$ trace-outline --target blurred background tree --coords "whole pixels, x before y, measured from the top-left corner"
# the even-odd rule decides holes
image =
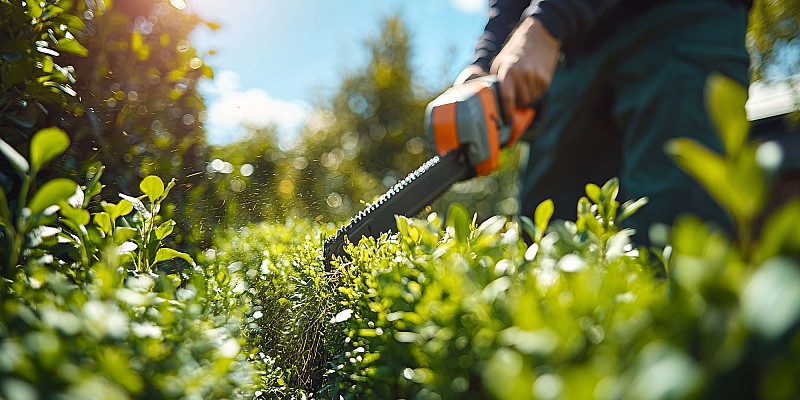
[[[773,79],[780,79],[800,73],[800,0],[755,0],[750,16],[747,41],[752,60],[753,80]]]
[[[63,166],[82,175],[93,173],[99,162],[106,166],[103,182],[111,193],[135,193],[139,181],[146,175],[157,175],[167,180],[173,178],[179,181],[178,192],[191,190],[199,181],[208,161],[208,147],[202,122],[206,108],[196,86],[202,78],[212,78],[212,71],[189,42],[189,35],[200,24],[217,27],[173,5],[180,3],[152,0],[117,0],[93,13],[83,13],[87,26],[79,37],[88,50],[88,57],[73,58],[70,62],[79,73],[74,84],[78,97],[62,114],[53,114],[50,124],[59,123],[72,135],[72,144]],[[175,241],[179,243],[190,241],[202,243],[203,233],[193,229],[187,214],[186,196],[175,196],[173,209],[167,211],[167,217],[177,220]]]
[[[206,107],[197,89],[199,80],[212,77],[212,71],[189,42],[189,35],[199,25],[215,26],[184,10],[181,3],[158,0],[117,0],[113,2],[89,0],[62,0],[43,2],[0,2],[3,37],[0,41],[0,67],[4,72],[0,89],[0,101],[3,139],[24,152],[32,133],[46,126],[59,126],[69,133],[72,145],[66,154],[44,175],[67,175],[79,182],[97,173],[100,164],[107,168],[101,179],[109,193],[136,193],[138,183],[145,175],[156,174],[166,179],[175,178],[179,181],[178,192],[189,192],[197,185],[208,162],[208,148],[202,123]],[[165,216],[177,220],[175,242],[187,244],[192,241],[202,246],[209,234],[195,228],[187,216],[187,196],[176,196]],[[0,164],[0,179],[10,191],[14,185],[15,175]],[[39,16],[32,24],[28,15]]]
[[[289,205],[285,204],[287,199],[281,199],[278,195],[280,182],[279,163],[287,156],[278,146],[277,134],[274,128],[251,128],[243,140],[225,146],[211,147],[211,160],[207,165],[198,198],[192,200],[194,213],[203,216],[204,222],[199,222],[213,229],[241,226],[251,222],[283,220]]]
[[[424,125],[424,108],[431,96],[416,80],[410,62],[412,55],[409,32],[398,16],[386,18],[379,36],[369,39],[365,44],[369,51],[369,58],[365,66],[355,68],[346,73],[332,97],[319,106],[321,115],[333,116],[327,125],[319,129],[309,128],[304,130],[299,144],[292,152],[282,170],[292,177],[293,185],[283,184],[281,196],[296,198],[296,205],[307,215],[338,221],[348,218],[366,202],[371,201],[430,156],[426,151]]]

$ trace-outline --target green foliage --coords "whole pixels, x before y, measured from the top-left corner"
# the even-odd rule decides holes
[[[125,196],[119,203],[100,203],[101,211],[89,212],[87,198],[100,193],[99,176],[94,176],[84,187],[67,178],[55,178],[36,185],[37,171],[69,147],[67,135],[54,127],[36,132],[30,145],[31,161],[5,150],[3,155],[24,160],[30,169],[19,169],[22,189],[15,208],[9,207],[5,191],[0,189],[0,226],[2,279],[0,287],[0,397],[11,399],[46,398],[86,399],[218,398],[249,395],[253,377],[248,362],[240,353],[241,339],[237,339],[244,303],[220,303],[220,296],[232,292],[223,279],[194,268],[183,269],[180,273],[155,267],[160,262],[181,259],[194,267],[192,257],[161,245],[172,232],[173,221],[160,222],[159,212],[174,182],[165,186],[159,177],[147,176],[140,184],[142,197]]]
[[[14,139],[14,143],[41,119],[48,108],[65,106],[68,98],[75,95],[73,85],[75,81],[73,69],[63,63],[65,54],[86,55],[86,48],[74,38],[84,27],[83,21],[72,13],[70,1],[27,2],[13,0],[0,2],[0,95],[0,131],[5,139]]]
[[[800,1],[794,0],[755,0],[750,15],[747,38],[753,64],[753,80],[765,80],[785,78],[796,73],[800,62],[796,49],[800,44]]]
[[[250,360],[260,377],[258,384],[262,396],[269,398],[290,398],[310,393],[321,385],[324,368],[324,354],[323,340],[332,299],[328,278],[324,276],[321,253],[318,244],[322,242],[320,229],[303,220],[289,220],[283,224],[250,225],[239,231],[232,231],[218,237],[217,246],[209,252],[211,270],[228,277],[230,286],[235,288],[232,294],[238,298],[246,298],[249,305],[248,313],[242,321],[242,332],[247,344],[244,351],[250,354]]]
[[[141,179],[149,175],[180,177],[182,191],[195,191],[207,162],[207,146],[202,125],[205,107],[196,87],[201,79],[212,77],[213,73],[188,40],[191,31],[200,25],[217,28],[195,15],[180,10],[166,1],[121,0],[113,1],[62,1],[39,2],[6,1],[0,3],[3,37],[0,41],[0,118],[4,140],[14,149],[23,149],[34,133],[47,126],[56,125],[67,132],[72,146],[43,173],[46,177],[63,175],[63,171],[70,172],[69,179],[80,180],[86,175],[96,175],[101,164],[107,167],[101,181],[113,192],[132,193]],[[192,225],[183,217],[190,207],[187,203],[193,196],[183,196],[162,211],[176,221],[175,232],[168,240],[184,244],[207,240],[210,234]],[[20,187],[19,179],[0,163],[0,183],[7,192],[16,194]],[[30,154],[31,161],[37,162],[38,154]],[[51,142],[53,152],[59,143]]]
[[[800,392],[796,377],[800,370],[800,299],[795,288],[800,282],[800,200],[790,201],[765,219],[761,235],[752,235],[761,206],[721,196],[742,196],[768,190],[768,180],[754,187],[736,175],[769,177],[758,163],[740,159],[757,145],[747,142],[736,94],[741,90],[716,77],[709,84],[710,108],[724,138],[726,153],[716,156],[728,189],[708,187],[732,216],[740,216],[738,241],[693,217],[682,218],[671,230],[668,248],[658,252],[634,249],[620,222],[646,204],[646,199],[620,202],[616,178],[602,185],[586,184],[586,196],[579,200],[575,222],[551,222],[552,202],[540,203],[532,219],[511,220],[500,215],[479,223],[463,206],[453,205],[443,220],[435,212],[424,219],[397,217],[398,233],[348,247],[352,260],[334,262],[332,275],[323,274],[319,230],[296,220],[284,225],[262,225],[219,238],[216,271],[236,271],[248,300],[261,307],[251,309],[246,327],[261,376],[261,393],[270,398],[302,397],[317,389],[320,398],[491,398],[495,399],[588,398],[795,398]],[[720,185],[719,177],[703,177],[709,152],[681,139],[669,147],[678,162],[707,185]],[[296,379],[305,371],[316,371],[325,367],[323,384],[302,385]],[[286,354],[321,354],[310,343],[317,343],[325,338],[325,357],[291,358]],[[533,243],[520,240],[524,231]]]

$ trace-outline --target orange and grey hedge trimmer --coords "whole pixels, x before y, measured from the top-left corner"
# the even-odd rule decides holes
[[[495,75],[476,79],[449,89],[429,104],[426,110],[425,123],[429,140],[435,145],[436,155],[396,184],[356,216],[345,226],[339,229],[334,237],[325,241],[323,250],[327,269],[333,257],[348,257],[343,248],[347,240],[357,244],[363,237],[376,237],[396,229],[395,215],[416,215],[455,183],[476,176],[486,175],[498,166],[499,150],[516,142],[532,121],[535,114],[533,108],[515,110],[511,122],[504,121],[500,109],[498,83]]]

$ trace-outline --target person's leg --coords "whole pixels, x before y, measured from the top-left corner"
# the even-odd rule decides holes
[[[587,54],[569,56],[567,66],[562,66],[557,70],[545,101],[537,136],[531,139],[527,164],[520,177],[521,185],[520,202],[522,215],[532,217],[537,205],[548,198],[553,200],[555,205],[554,219],[575,220],[578,199],[585,194],[585,185],[592,182],[601,185],[616,175],[620,165],[620,136],[610,113],[611,91],[603,84],[601,58]]]
[[[615,119],[623,131],[622,166],[620,173],[621,197],[631,199],[647,196],[650,203],[623,224],[637,230],[636,242],[648,245],[648,230],[655,223],[672,224],[677,216],[685,211],[730,229],[730,220],[695,181],[677,167],[664,151],[665,144],[673,138],[689,137],[718,152],[722,149],[721,141],[710,122],[704,102],[704,87],[709,74],[715,71],[731,77],[746,85],[748,78],[749,58],[744,45],[747,13],[744,9],[723,1],[689,2],[670,2],[668,7],[658,7],[643,15],[639,19],[621,27],[618,49],[612,82],[617,100],[613,109]]]

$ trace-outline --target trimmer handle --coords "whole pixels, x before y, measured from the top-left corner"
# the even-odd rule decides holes
[[[535,113],[534,108],[517,109],[513,111],[511,121],[504,121],[500,107],[498,81],[495,74],[471,80],[447,90],[428,105],[425,119],[426,127],[429,139],[436,149],[437,154],[442,155],[456,148],[466,146],[470,164],[475,168],[477,175],[485,175],[497,168],[500,148],[507,147],[516,142],[534,119]]]

